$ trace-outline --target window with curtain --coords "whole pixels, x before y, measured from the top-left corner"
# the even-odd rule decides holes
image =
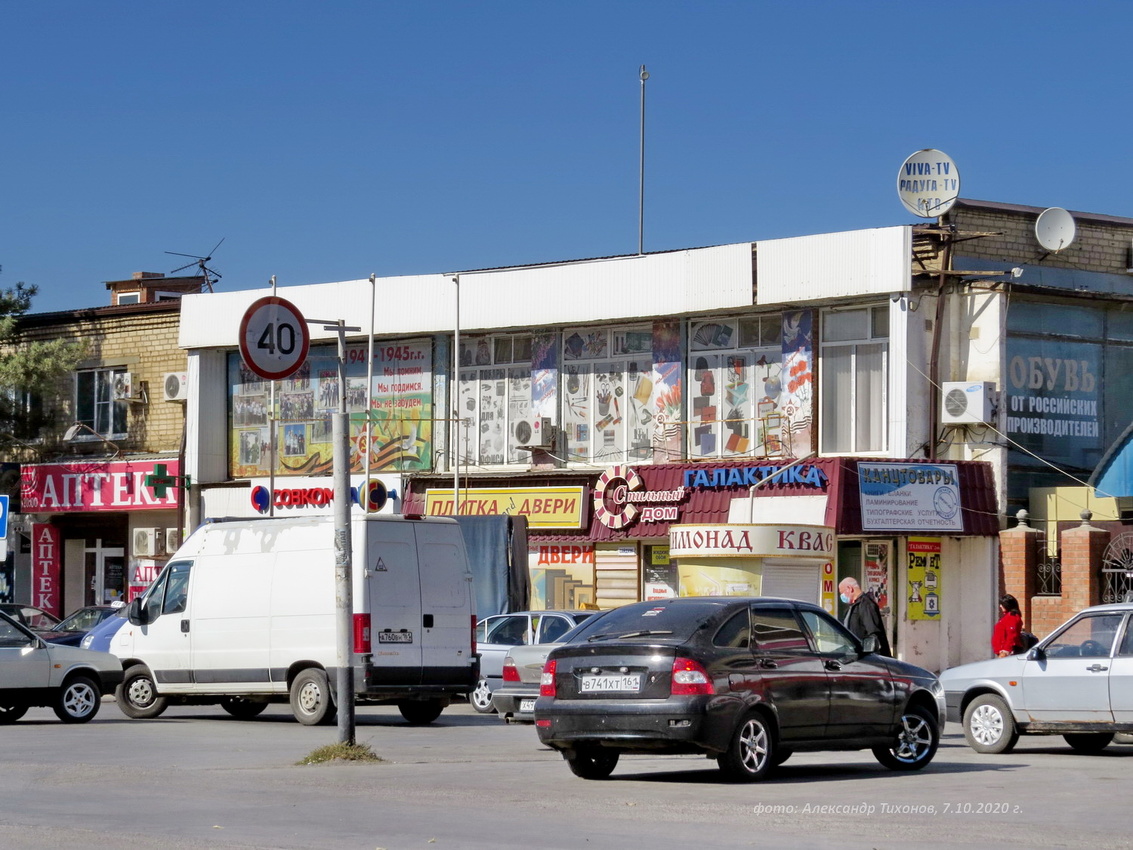
[[[823,453],[883,453],[887,447],[888,306],[879,306],[850,310],[827,311],[823,314],[820,350],[820,448]]]

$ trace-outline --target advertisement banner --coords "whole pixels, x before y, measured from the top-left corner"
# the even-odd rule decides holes
[[[62,555],[61,536],[60,529],[49,523],[33,523],[31,527],[32,553],[32,605],[58,617],[62,618],[60,580]]]
[[[860,463],[858,467],[863,530],[905,532],[964,531],[957,466],[953,464]]]
[[[22,465],[21,473],[21,503],[23,513],[34,513],[163,510],[176,509],[181,488],[174,483],[163,488],[163,496],[155,496],[155,487],[146,485],[146,479],[151,476],[176,479],[180,474],[179,462],[172,460],[90,462]]]
[[[525,515],[530,528],[582,528],[585,517],[584,487],[578,486],[510,488],[505,489],[481,488],[460,489],[459,512],[461,516],[498,515]],[[453,512],[453,489],[428,489],[426,493],[426,516],[451,516]]]
[[[941,616],[941,538],[922,538],[910,537],[907,544],[907,615],[909,620],[935,620]]]

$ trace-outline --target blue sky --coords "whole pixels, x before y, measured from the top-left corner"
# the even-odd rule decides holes
[[[962,197],[1131,216],[1129,44],[1133,3],[1123,2],[809,2],[533,2],[305,2],[249,0],[109,3],[8,0],[0,5],[0,287],[23,281],[40,286],[34,313],[109,304],[104,283],[143,270],[169,273],[185,260],[167,253],[205,254],[224,238],[210,265],[223,276],[217,290],[264,288],[273,274],[282,286],[378,276],[431,273],[631,253],[638,249],[639,65],[648,66],[644,248],[647,252],[914,222],[898,201],[895,178],[903,159],[922,147],[943,149],[960,168]]]

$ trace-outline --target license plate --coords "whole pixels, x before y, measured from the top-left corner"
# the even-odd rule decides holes
[[[640,674],[619,675],[591,675],[580,677],[581,692],[585,693],[631,691],[639,691],[641,678]]]
[[[378,632],[378,643],[413,643],[413,636],[411,632]]]
[[[521,713],[529,713],[534,711],[536,699],[521,699],[519,709]]]

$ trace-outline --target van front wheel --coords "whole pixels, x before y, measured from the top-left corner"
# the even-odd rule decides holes
[[[117,688],[115,694],[116,700],[121,710],[126,716],[136,719],[146,719],[155,718],[162,714],[168,706],[168,700],[158,694],[152,675],[144,665],[139,664],[126,669],[123,681]]]
[[[294,715],[301,724],[311,726],[329,723],[335,719],[327,675],[323,670],[316,668],[309,668],[300,672],[293,681],[290,691],[290,704]]]

